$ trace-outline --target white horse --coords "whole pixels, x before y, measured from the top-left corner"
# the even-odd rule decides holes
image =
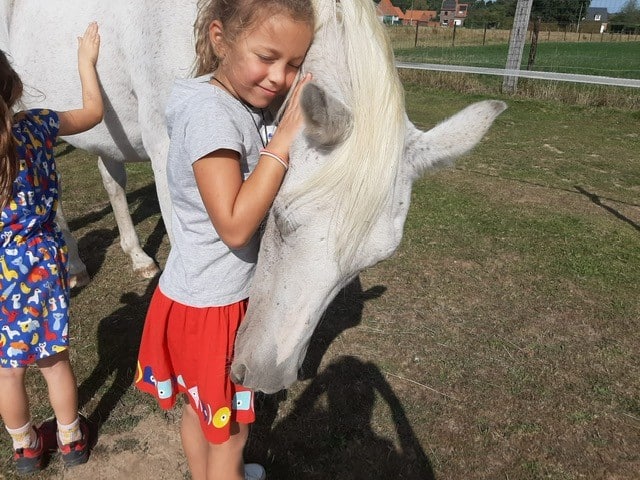
[[[295,380],[312,334],[321,316],[335,295],[362,270],[390,256],[399,245],[409,205],[412,184],[428,167],[449,162],[470,150],[483,136],[493,121],[507,106],[501,101],[486,101],[472,105],[426,133],[418,130],[405,116],[403,93],[386,33],[376,17],[372,0],[314,0],[319,29],[302,68],[314,74],[314,82],[303,90],[302,100],[307,119],[305,130],[291,150],[291,167],[271,210],[263,237],[246,317],[239,330],[231,373],[234,379],[251,388],[269,393],[288,387]]]
[[[432,165],[450,162],[476,145],[505,106],[503,102],[489,101],[474,104],[428,132],[418,131],[405,116],[403,94],[386,34],[375,15],[372,0],[315,0],[319,29],[303,67],[314,74],[314,82],[302,92],[308,123],[291,151],[291,166],[267,220],[248,313],[239,333],[231,372],[235,379],[254,389],[272,393],[294,382],[311,336],[324,310],[339,290],[364,269],[390,256],[400,243],[413,181]],[[26,85],[46,94],[26,99],[27,104],[66,109],[78,105],[80,92],[75,65],[75,38],[92,19],[99,22],[103,42],[98,67],[106,103],[105,122],[88,133],[67,139],[70,143],[98,154],[100,169],[118,221],[123,249],[132,255],[134,269],[155,272],[155,263],[141,251],[124,198],[125,177],[122,162],[151,158],[164,222],[171,220],[165,173],[167,139],[164,118],[165,100],[175,77],[188,76],[193,59],[192,30],[197,0],[112,0],[108,2],[95,0],[0,0],[0,48],[8,48]],[[71,263],[72,273],[78,273],[77,263]]]
[[[167,190],[165,168],[168,143],[164,116],[165,102],[175,78],[189,76],[194,59],[193,26],[196,14],[196,0],[45,0],[0,0],[0,48],[9,52],[13,65],[25,84],[24,107],[43,106],[57,110],[77,108],[81,102],[79,79],[77,71],[77,38],[92,19],[98,21],[102,41],[98,67],[105,103],[104,121],[89,132],[65,138],[70,144],[99,155],[98,166],[117,221],[122,249],[130,256],[134,271],[149,279],[159,270],[154,261],[142,250],[130,216],[125,193],[126,173],[123,162],[151,160],[162,216],[168,231],[170,231],[170,203]],[[77,245],[67,226],[61,207],[57,217],[69,246],[70,282],[72,286],[85,284],[89,281],[85,265],[78,256]],[[67,192],[68,195],[81,195],[81,192]]]

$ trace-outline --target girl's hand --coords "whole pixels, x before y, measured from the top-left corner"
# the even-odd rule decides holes
[[[97,62],[100,44],[100,36],[98,32],[98,25],[95,21],[90,23],[81,37],[78,37],[78,61],[79,65],[88,64],[93,67],[95,66]]]
[[[304,85],[311,81],[312,75],[308,73],[297,82],[289,99],[288,104],[280,122],[267,148],[271,151],[286,159],[288,158],[289,149],[299,131],[303,124],[303,116],[299,102],[302,89]]]

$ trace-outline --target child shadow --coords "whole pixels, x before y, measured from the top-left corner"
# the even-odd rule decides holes
[[[89,376],[83,381],[78,390],[78,400],[80,410],[89,403],[106,382],[110,376],[114,376],[109,388],[102,396],[92,412],[87,418],[90,424],[97,432],[106,421],[122,397],[133,383],[137,362],[138,351],[148,304],[157,284],[159,276],[155,276],[149,283],[142,295],[131,292],[126,293],[121,296],[122,307],[100,321],[97,334],[97,342],[98,362]]]
[[[434,480],[435,476],[431,465],[408,421],[402,405],[383,375],[375,365],[349,356],[337,358],[320,373],[296,400],[292,409],[284,418],[274,423],[267,430],[260,419],[262,412],[257,413],[259,424],[253,428],[247,454],[248,459],[262,461],[271,477],[316,480],[334,479],[355,480]],[[373,428],[373,412],[377,397],[381,398],[395,425],[396,442],[378,435]],[[257,443],[263,443],[269,451],[258,454],[255,448]]]

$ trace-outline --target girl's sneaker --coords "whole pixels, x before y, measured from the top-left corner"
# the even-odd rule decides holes
[[[86,418],[80,414],[79,419],[82,436],[80,440],[72,442],[68,444],[61,444],[58,439],[58,447],[65,466],[70,467],[82,464],[88,462],[89,451],[90,447],[89,442],[89,427]]]
[[[45,450],[44,445],[44,440],[42,432],[34,426],[37,438],[37,443],[35,448],[19,448],[14,451],[13,457],[16,467],[17,473],[21,475],[30,474],[39,471],[43,469],[43,458]]]
[[[261,465],[253,463],[248,463],[250,464],[245,464],[245,480],[266,480],[266,471]]]

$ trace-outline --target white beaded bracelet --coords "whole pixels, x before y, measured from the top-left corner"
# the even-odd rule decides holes
[[[260,152],[260,156],[264,155],[272,158],[279,162],[287,172],[288,169],[288,164],[279,156],[274,153],[269,151],[265,149],[261,149]]]

